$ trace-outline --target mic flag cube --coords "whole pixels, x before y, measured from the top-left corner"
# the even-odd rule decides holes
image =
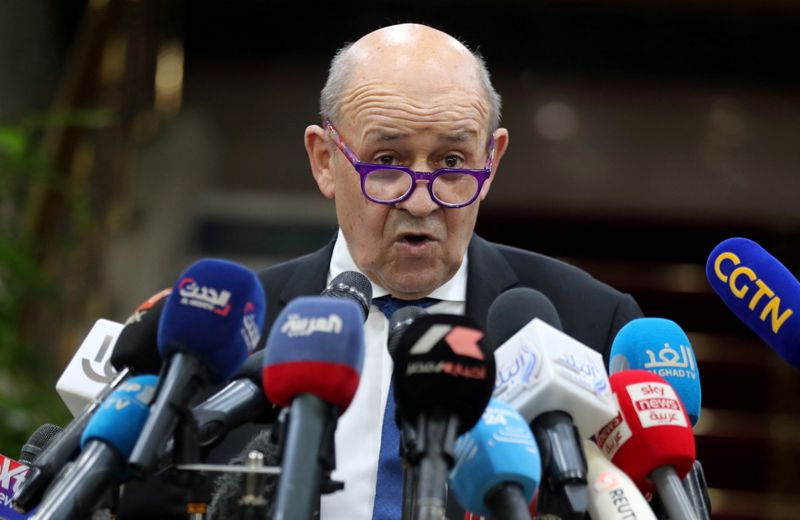
[[[629,370],[613,374],[610,378],[612,389],[617,399],[620,414],[596,433],[595,440],[598,446],[613,463],[628,474],[642,492],[652,492],[655,488],[648,478],[652,471],[663,466],[673,466],[681,479],[686,476],[695,459],[695,440],[683,405],[674,389],[660,376],[644,370]]]
[[[662,377],[675,389],[685,407],[692,425],[697,423],[701,407],[701,388],[696,358],[688,338],[682,328],[673,321],[661,318],[637,318],[622,327],[613,341],[610,353],[611,373],[631,369],[646,370]]]
[[[252,271],[232,262],[214,259],[203,259],[193,264],[182,274],[168,297],[161,315],[158,331],[158,345],[161,356],[165,360],[177,352],[187,352],[200,359],[208,369],[210,382],[215,384],[228,381],[255,348],[259,340],[266,309],[266,300],[261,283]]]
[[[338,406],[340,414],[348,407],[357,389],[364,360],[364,331],[361,308],[349,298],[319,297],[300,297],[291,301],[281,312],[271,330],[265,348],[263,372],[263,386],[268,400],[278,406],[286,406],[299,394],[312,394],[324,401]]]

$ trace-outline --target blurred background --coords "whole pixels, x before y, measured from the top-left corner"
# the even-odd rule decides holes
[[[316,191],[302,144],[304,126],[318,121],[318,98],[331,56],[339,46],[379,27],[405,21],[423,22],[448,32],[484,54],[504,102],[503,123],[511,133],[510,147],[479,219],[478,232],[484,237],[563,258],[637,298],[646,314],[674,319],[687,331],[699,359],[704,407],[697,429],[698,455],[705,467],[716,518],[797,518],[800,505],[800,376],[733,316],[704,280],[706,255],[723,239],[739,235],[756,240],[797,274],[800,267],[800,96],[800,3],[789,0],[542,0],[346,2],[135,0],[0,0],[0,452],[15,457],[29,434],[45,421],[65,425],[69,415],[54,390],[55,381],[98,317],[123,322],[140,302],[172,282],[191,261],[205,256],[226,257],[256,269],[312,250],[328,241],[336,228],[333,206]]]

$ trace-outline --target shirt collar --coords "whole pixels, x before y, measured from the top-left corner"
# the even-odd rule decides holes
[[[466,253],[458,270],[452,278],[426,296],[445,301],[464,303],[466,299],[466,288],[468,256]],[[330,264],[328,276],[328,282],[343,272],[352,270],[364,274],[357,266],[350,253],[344,234],[340,228],[335,242]],[[371,282],[374,299],[388,294],[387,290]]]

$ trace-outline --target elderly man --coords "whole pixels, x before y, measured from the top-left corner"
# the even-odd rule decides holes
[[[269,303],[268,328],[287,302],[300,295],[319,294],[329,280],[346,270],[360,271],[372,282],[374,298],[390,295],[399,300],[437,299],[430,312],[466,314],[485,327],[488,307],[501,292],[515,286],[533,287],[549,297],[558,310],[565,332],[605,354],[619,327],[642,314],[634,300],[591,278],[580,270],[544,256],[488,242],[473,234],[480,203],[488,194],[510,140],[508,130],[499,127],[500,99],[492,86],[483,60],[450,35],[423,25],[405,24],[378,29],[336,53],[321,98],[322,124],[308,126],[304,135],[312,173],[323,196],[334,200],[340,228],[335,240],[319,251],[261,272]],[[397,474],[400,470],[396,432],[392,432],[390,387],[392,363],[386,348],[388,319],[374,304],[365,324],[366,356],[360,385],[350,408],[341,416],[336,433],[337,479],[345,482],[345,490],[321,498],[322,519],[399,518],[402,488]]]

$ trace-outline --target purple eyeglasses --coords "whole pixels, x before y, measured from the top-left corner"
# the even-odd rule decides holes
[[[360,176],[362,192],[367,199],[375,203],[393,205],[409,198],[420,180],[428,181],[428,190],[432,199],[441,206],[447,208],[460,208],[470,204],[476,200],[485,181],[490,177],[495,151],[495,139],[492,137],[489,147],[486,165],[484,169],[441,168],[431,172],[419,172],[404,166],[388,165],[361,162],[356,155],[344,142],[332,122],[326,119],[324,126],[331,134],[336,145],[353,166],[355,170]]]

